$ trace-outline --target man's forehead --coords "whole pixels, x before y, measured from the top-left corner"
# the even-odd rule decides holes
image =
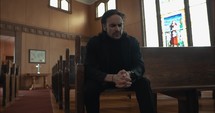
[[[107,18],[107,23],[108,21],[111,22],[113,21],[114,22],[122,22],[123,20],[121,16],[117,15],[113,15]]]

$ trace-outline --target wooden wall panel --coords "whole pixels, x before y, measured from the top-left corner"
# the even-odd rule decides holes
[[[96,5],[94,4],[93,3],[90,7],[90,15],[92,16],[89,17],[90,23],[90,36],[92,36],[97,35],[100,31],[101,33],[101,22],[100,24],[101,19],[99,18],[100,19],[96,18],[96,11],[95,13],[96,7],[95,9]]]
[[[68,21],[69,23],[69,18],[67,17],[69,17],[67,13],[62,12],[54,10],[51,10],[50,13],[50,22],[49,20],[50,24],[49,26],[51,30],[52,29],[53,29],[55,30],[64,32],[68,32],[68,28],[69,24]]]
[[[10,22],[20,23],[24,24],[26,21],[25,14],[26,16],[25,10],[26,12],[25,4],[26,6],[26,0],[2,0],[0,1],[1,3],[1,8],[0,6],[1,11],[0,18],[2,20],[6,20]]]
[[[72,10],[72,14],[70,15],[69,16],[69,32],[73,31],[73,33],[80,34],[82,34],[86,36],[89,36],[90,32],[90,27],[92,26],[89,26],[89,22],[90,22],[89,18],[90,16],[89,11],[90,13],[89,8],[90,6],[82,4],[83,3],[76,2],[73,0],[72,5],[73,6]]]
[[[137,38],[141,45],[143,44],[142,39],[143,38],[142,35],[142,30],[141,28],[142,24],[141,19],[141,15],[140,0],[118,0],[117,5],[119,10],[125,13],[126,14],[125,27],[125,31],[129,32],[127,33]]]
[[[1,5],[0,9],[1,13],[0,19],[4,21],[27,25],[37,27],[49,29],[73,34],[88,35],[89,35],[90,31],[88,30],[89,22],[88,16],[89,10],[88,10],[89,5],[85,5],[74,0],[72,2],[72,13],[66,13],[62,11],[54,9],[49,7],[49,0],[1,0]]]
[[[48,1],[50,0],[26,0],[25,6],[24,6],[26,10],[25,11],[26,16],[25,17],[25,21],[26,25],[35,26],[37,26],[43,28],[51,28],[51,22],[50,24],[51,15],[52,11],[51,13],[50,8],[48,8]],[[57,20],[60,21],[62,20]],[[62,22],[57,22],[60,23]],[[57,28],[56,30],[58,30]]]
[[[141,45],[143,44],[142,41],[142,32],[141,25],[142,25],[141,21],[140,4],[140,0],[117,0],[117,9],[122,12],[126,14],[125,27],[125,31],[129,34],[137,38]],[[92,4],[90,8],[90,13],[91,17],[89,18],[90,20],[90,26],[92,27],[90,36],[97,35],[100,31],[101,33],[101,25],[100,23],[101,19],[96,19],[95,16],[95,4]]]

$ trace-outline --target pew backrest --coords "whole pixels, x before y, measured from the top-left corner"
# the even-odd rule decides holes
[[[176,47],[158,48],[140,47],[143,58],[146,72],[145,71],[145,76],[150,79],[152,87],[152,89],[157,90],[169,89],[192,88],[199,88],[197,89],[206,88],[214,88],[215,86],[215,47]],[[83,64],[83,59],[85,58],[86,48],[87,47],[83,46],[81,48],[80,56]]]
[[[146,48],[142,47],[141,50],[143,57],[146,71],[145,74],[150,80],[151,81],[152,89],[160,90],[167,89],[194,88],[215,88],[215,48],[213,47],[194,47],[172,48]]]

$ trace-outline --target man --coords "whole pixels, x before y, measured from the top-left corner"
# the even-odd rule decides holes
[[[85,71],[85,90],[84,95],[85,95],[84,99],[87,113],[99,113],[100,104],[99,99],[101,92],[106,89],[117,88],[125,88],[130,89],[135,91],[141,113],[154,113],[154,105],[152,100],[152,94],[149,81],[143,76],[144,72],[144,65],[140,51],[140,48],[137,40],[133,37],[128,35],[123,31],[124,25],[124,14],[116,10],[109,10],[102,16],[101,21],[102,27],[102,31],[99,35],[92,38],[89,41],[86,48]]]

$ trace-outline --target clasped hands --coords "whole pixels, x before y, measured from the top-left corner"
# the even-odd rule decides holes
[[[132,82],[131,83],[131,78],[129,72],[127,72],[127,71],[123,69],[124,70],[121,70],[116,74],[112,76],[112,81],[116,84],[114,85],[118,88],[127,88],[131,86]]]

